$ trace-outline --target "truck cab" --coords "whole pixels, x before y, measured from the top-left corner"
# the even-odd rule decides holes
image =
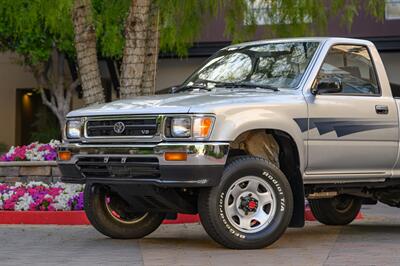
[[[224,48],[211,57],[181,85],[166,94],[128,99],[88,107],[73,111],[68,115],[63,144],[59,149],[58,163],[65,183],[85,183],[85,211],[92,225],[103,234],[113,238],[140,238],[154,231],[166,217],[173,218],[178,213],[198,214],[207,233],[218,243],[228,248],[245,249],[266,247],[279,239],[288,226],[297,227],[304,226],[304,198],[308,199],[312,212],[321,223],[332,225],[344,225],[353,221],[363,204],[373,204],[380,201],[395,207],[400,206],[399,120],[398,101],[393,97],[383,64],[374,45],[370,41],[342,38],[298,38],[261,41],[238,44]]]

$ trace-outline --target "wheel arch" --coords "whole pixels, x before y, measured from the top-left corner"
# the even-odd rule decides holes
[[[242,135],[247,132],[259,130],[269,130],[282,132],[289,136],[292,141],[294,142],[299,155],[299,167],[302,172],[304,171],[306,164],[306,159],[305,134],[293,117],[306,117],[307,115],[302,108],[300,111],[296,104],[293,109],[289,108],[286,113],[275,110],[254,109],[250,108],[248,110],[244,110],[240,112],[219,117],[214,126],[213,132],[210,139],[214,141],[227,141],[231,142],[237,139]]]

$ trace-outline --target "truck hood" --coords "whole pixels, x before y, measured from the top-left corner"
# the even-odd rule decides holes
[[[294,90],[283,90],[276,92],[263,89],[245,89],[241,90],[235,89],[220,89],[210,92],[206,92],[202,91],[198,92],[181,93],[139,97],[132,99],[118,100],[110,103],[95,105],[75,110],[69,113],[67,117],[120,115],[141,114],[163,114],[192,113],[214,113],[220,108],[225,108],[233,105],[238,106],[245,105],[273,103],[288,101],[288,98],[301,96],[301,92]]]

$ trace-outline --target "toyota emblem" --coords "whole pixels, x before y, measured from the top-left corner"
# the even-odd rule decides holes
[[[117,122],[116,124],[115,122],[113,129],[115,133],[120,134],[124,132],[125,128],[125,124],[122,122]]]

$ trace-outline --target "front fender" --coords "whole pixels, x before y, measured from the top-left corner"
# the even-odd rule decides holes
[[[296,144],[299,153],[300,169],[302,173],[305,168],[306,158],[306,148],[305,144],[306,136],[302,131],[294,119],[297,118],[303,118],[307,117],[306,108],[297,109],[292,111],[288,108],[290,112],[280,112],[273,110],[261,108],[253,108],[249,109],[243,110],[236,112],[232,110],[229,112],[224,112],[224,114],[218,115],[211,138],[212,140],[225,141],[233,141],[241,134],[248,131],[259,129],[270,129],[282,131],[290,135]]]

